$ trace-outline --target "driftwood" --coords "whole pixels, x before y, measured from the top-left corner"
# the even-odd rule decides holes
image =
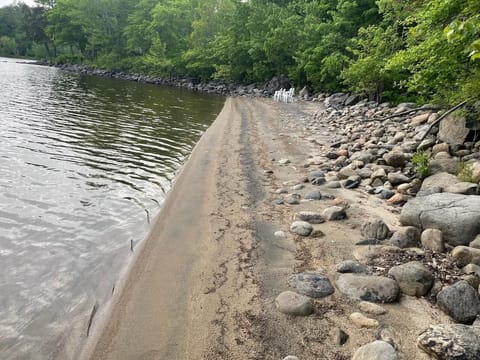
[[[90,330],[93,320],[94,317],[98,308],[97,302],[96,301],[92,308],[89,318],[87,326],[86,335],[88,338],[90,331]]]
[[[393,118],[411,114],[412,113],[419,111],[428,110],[438,110],[438,107],[432,106],[424,106],[417,108],[408,110],[400,113],[390,115],[384,118],[376,120],[374,121],[380,121],[382,122]]]
[[[443,114],[436,120],[432,123],[421,138],[420,141],[423,141],[433,128],[434,127],[440,123],[443,119],[453,112],[459,108],[463,106],[467,103],[467,100],[466,100],[462,102],[453,107]]]

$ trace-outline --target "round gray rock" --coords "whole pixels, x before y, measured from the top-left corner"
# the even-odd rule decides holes
[[[389,270],[388,274],[396,280],[402,292],[407,295],[420,297],[426,295],[432,287],[434,278],[431,272],[420,262],[413,261],[397,266],[393,267]]]
[[[436,229],[425,229],[421,234],[421,242],[424,248],[431,250],[435,252],[440,253],[445,251],[444,241],[443,240],[442,233],[440,230]]]
[[[361,347],[356,351],[351,360],[399,360],[399,356],[396,350],[388,343],[380,340],[376,340]]]
[[[296,290],[300,294],[315,298],[321,298],[325,297],[334,293],[334,288],[331,283],[329,279],[324,274],[310,272],[306,272],[292,275],[290,279],[291,284]]]
[[[380,303],[388,303],[396,301],[398,297],[400,289],[395,280],[386,277],[354,274],[341,274],[337,279],[336,284],[339,291],[351,298],[356,299]]]
[[[284,200],[285,200],[286,203],[292,205],[296,205],[300,203],[301,196],[298,194],[289,194],[291,195],[287,195]]]
[[[315,170],[317,171],[313,171],[308,174],[308,180],[309,182],[313,182],[315,179],[320,178],[325,178],[325,173],[322,171],[321,171]]]
[[[437,295],[437,304],[443,311],[449,315],[456,321],[462,323],[471,323],[480,312],[480,301],[478,292],[465,281],[463,280],[441,290]]]
[[[313,230],[313,228],[311,224],[305,221],[295,221],[290,225],[290,230],[291,232],[302,236],[306,236],[310,235]]]
[[[275,301],[276,308],[281,312],[288,315],[297,316],[307,316],[313,313],[314,309],[313,305],[311,301],[308,297],[301,295],[291,291],[285,291],[278,295]]]
[[[420,231],[416,227],[410,226],[405,226],[407,227],[402,227],[397,230],[392,236],[390,240],[391,245],[396,246],[401,248],[414,247],[418,246],[420,241]]]
[[[387,177],[388,181],[394,186],[402,184],[407,183],[410,181],[410,178],[403,174],[398,172],[391,172],[393,173],[389,173]]]
[[[322,199],[322,195],[320,191],[316,190],[310,192],[305,195],[305,199],[310,200],[320,200]]]
[[[326,208],[323,212],[323,215],[326,219],[330,221],[335,220],[340,220],[344,219],[348,216],[347,215],[344,208],[339,206],[334,206]]]
[[[374,220],[376,221],[367,222],[363,223],[361,227],[361,233],[365,238],[370,239],[384,240],[390,236],[390,230],[383,220]]]
[[[403,167],[405,164],[407,159],[404,153],[396,151],[391,151],[391,152],[384,154],[383,157],[387,164],[394,167]]]

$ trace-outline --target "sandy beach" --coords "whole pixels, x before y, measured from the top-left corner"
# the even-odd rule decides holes
[[[275,206],[271,202],[278,197],[276,190],[302,184],[307,173],[316,169],[305,167],[306,159],[325,153],[333,138],[329,129],[318,129],[313,142],[302,121],[312,116],[323,104],[314,102],[274,103],[269,99],[228,98],[222,111],[200,140],[176,181],[148,237],[135,251],[135,257],[123,281],[115,287],[111,304],[93,318],[92,330],[82,354],[83,359],[281,359],[290,354],[302,359],[350,359],[357,348],[375,339],[374,330],[353,325],[349,315],[357,310],[357,303],[336,291],[332,296],[314,301],[315,313],[308,317],[292,317],[278,312],[274,303],[278,294],[290,288],[288,280],[291,275],[303,271],[322,271],[334,282],[336,274],[334,265],[343,260],[352,258],[352,250],[359,237],[360,226],[367,219],[381,218],[392,228],[398,227],[398,211],[377,198],[358,190],[320,188],[324,199],[292,205]],[[405,359],[429,359],[416,348],[415,340],[419,333],[431,323],[448,322],[446,316],[424,299],[402,297],[399,303],[384,306],[388,311],[380,320],[382,324],[394,325],[396,338],[400,340],[399,354]],[[300,210],[320,210],[341,202],[348,204],[348,220],[323,223],[317,237],[299,237],[288,232],[294,213]],[[339,328],[349,334],[348,341],[342,345],[336,344],[334,331]],[[315,186],[309,185],[296,191],[303,194]],[[276,231],[283,231],[285,236],[273,236]]]

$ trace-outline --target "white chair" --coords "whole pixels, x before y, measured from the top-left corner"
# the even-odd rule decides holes
[[[293,98],[295,89],[293,87],[288,90],[288,91],[284,89],[283,88],[277,91],[275,91],[273,98],[274,101],[277,102],[281,101],[286,103],[291,102],[293,102]]]

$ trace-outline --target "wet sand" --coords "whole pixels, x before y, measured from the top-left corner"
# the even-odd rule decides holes
[[[280,292],[289,289],[288,278],[294,272],[309,270],[323,271],[334,281],[336,262],[351,258],[353,244],[358,237],[360,223],[371,217],[381,217],[391,226],[397,226],[397,216],[380,203],[360,192],[341,189],[330,190],[332,197],[341,197],[350,204],[348,221],[321,224],[325,236],[320,238],[299,238],[287,233],[294,211],[317,209],[330,205],[332,201],[302,203],[297,207],[271,205],[276,189],[301,182],[308,170],[302,166],[310,154],[323,152],[331,139],[327,130],[313,142],[303,135],[300,119],[311,115],[321,105],[309,103],[277,104],[268,99],[229,98],[217,119],[200,140],[175,183],[148,237],[135,252],[135,258],[121,284],[116,286],[110,306],[93,319],[93,326],[81,359],[280,359],[288,355],[295,355],[302,359],[349,359],[358,347],[374,339],[373,331],[356,328],[347,317],[356,310],[356,303],[337,292],[328,298],[315,301],[315,314],[307,318],[291,318],[276,311],[273,300]],[[382,323],[394,324],[403,345],[400,350],[404,358],[425,359],[416,351],[415,339],[419,331],[443,316],[426,302],[407,298],[395,305],[387,305],[388,313],[381,319]],[[331,330],[339,326],[350,335],[348,342],[340,348],[332,339]],[[298,131],[291,132],[285,125],[298,121]],[[280,166],[277,161],[286,157],[292,162],[287,166]],[[287,235],[283,238],[274,237],[273,232],[283,230]]]

